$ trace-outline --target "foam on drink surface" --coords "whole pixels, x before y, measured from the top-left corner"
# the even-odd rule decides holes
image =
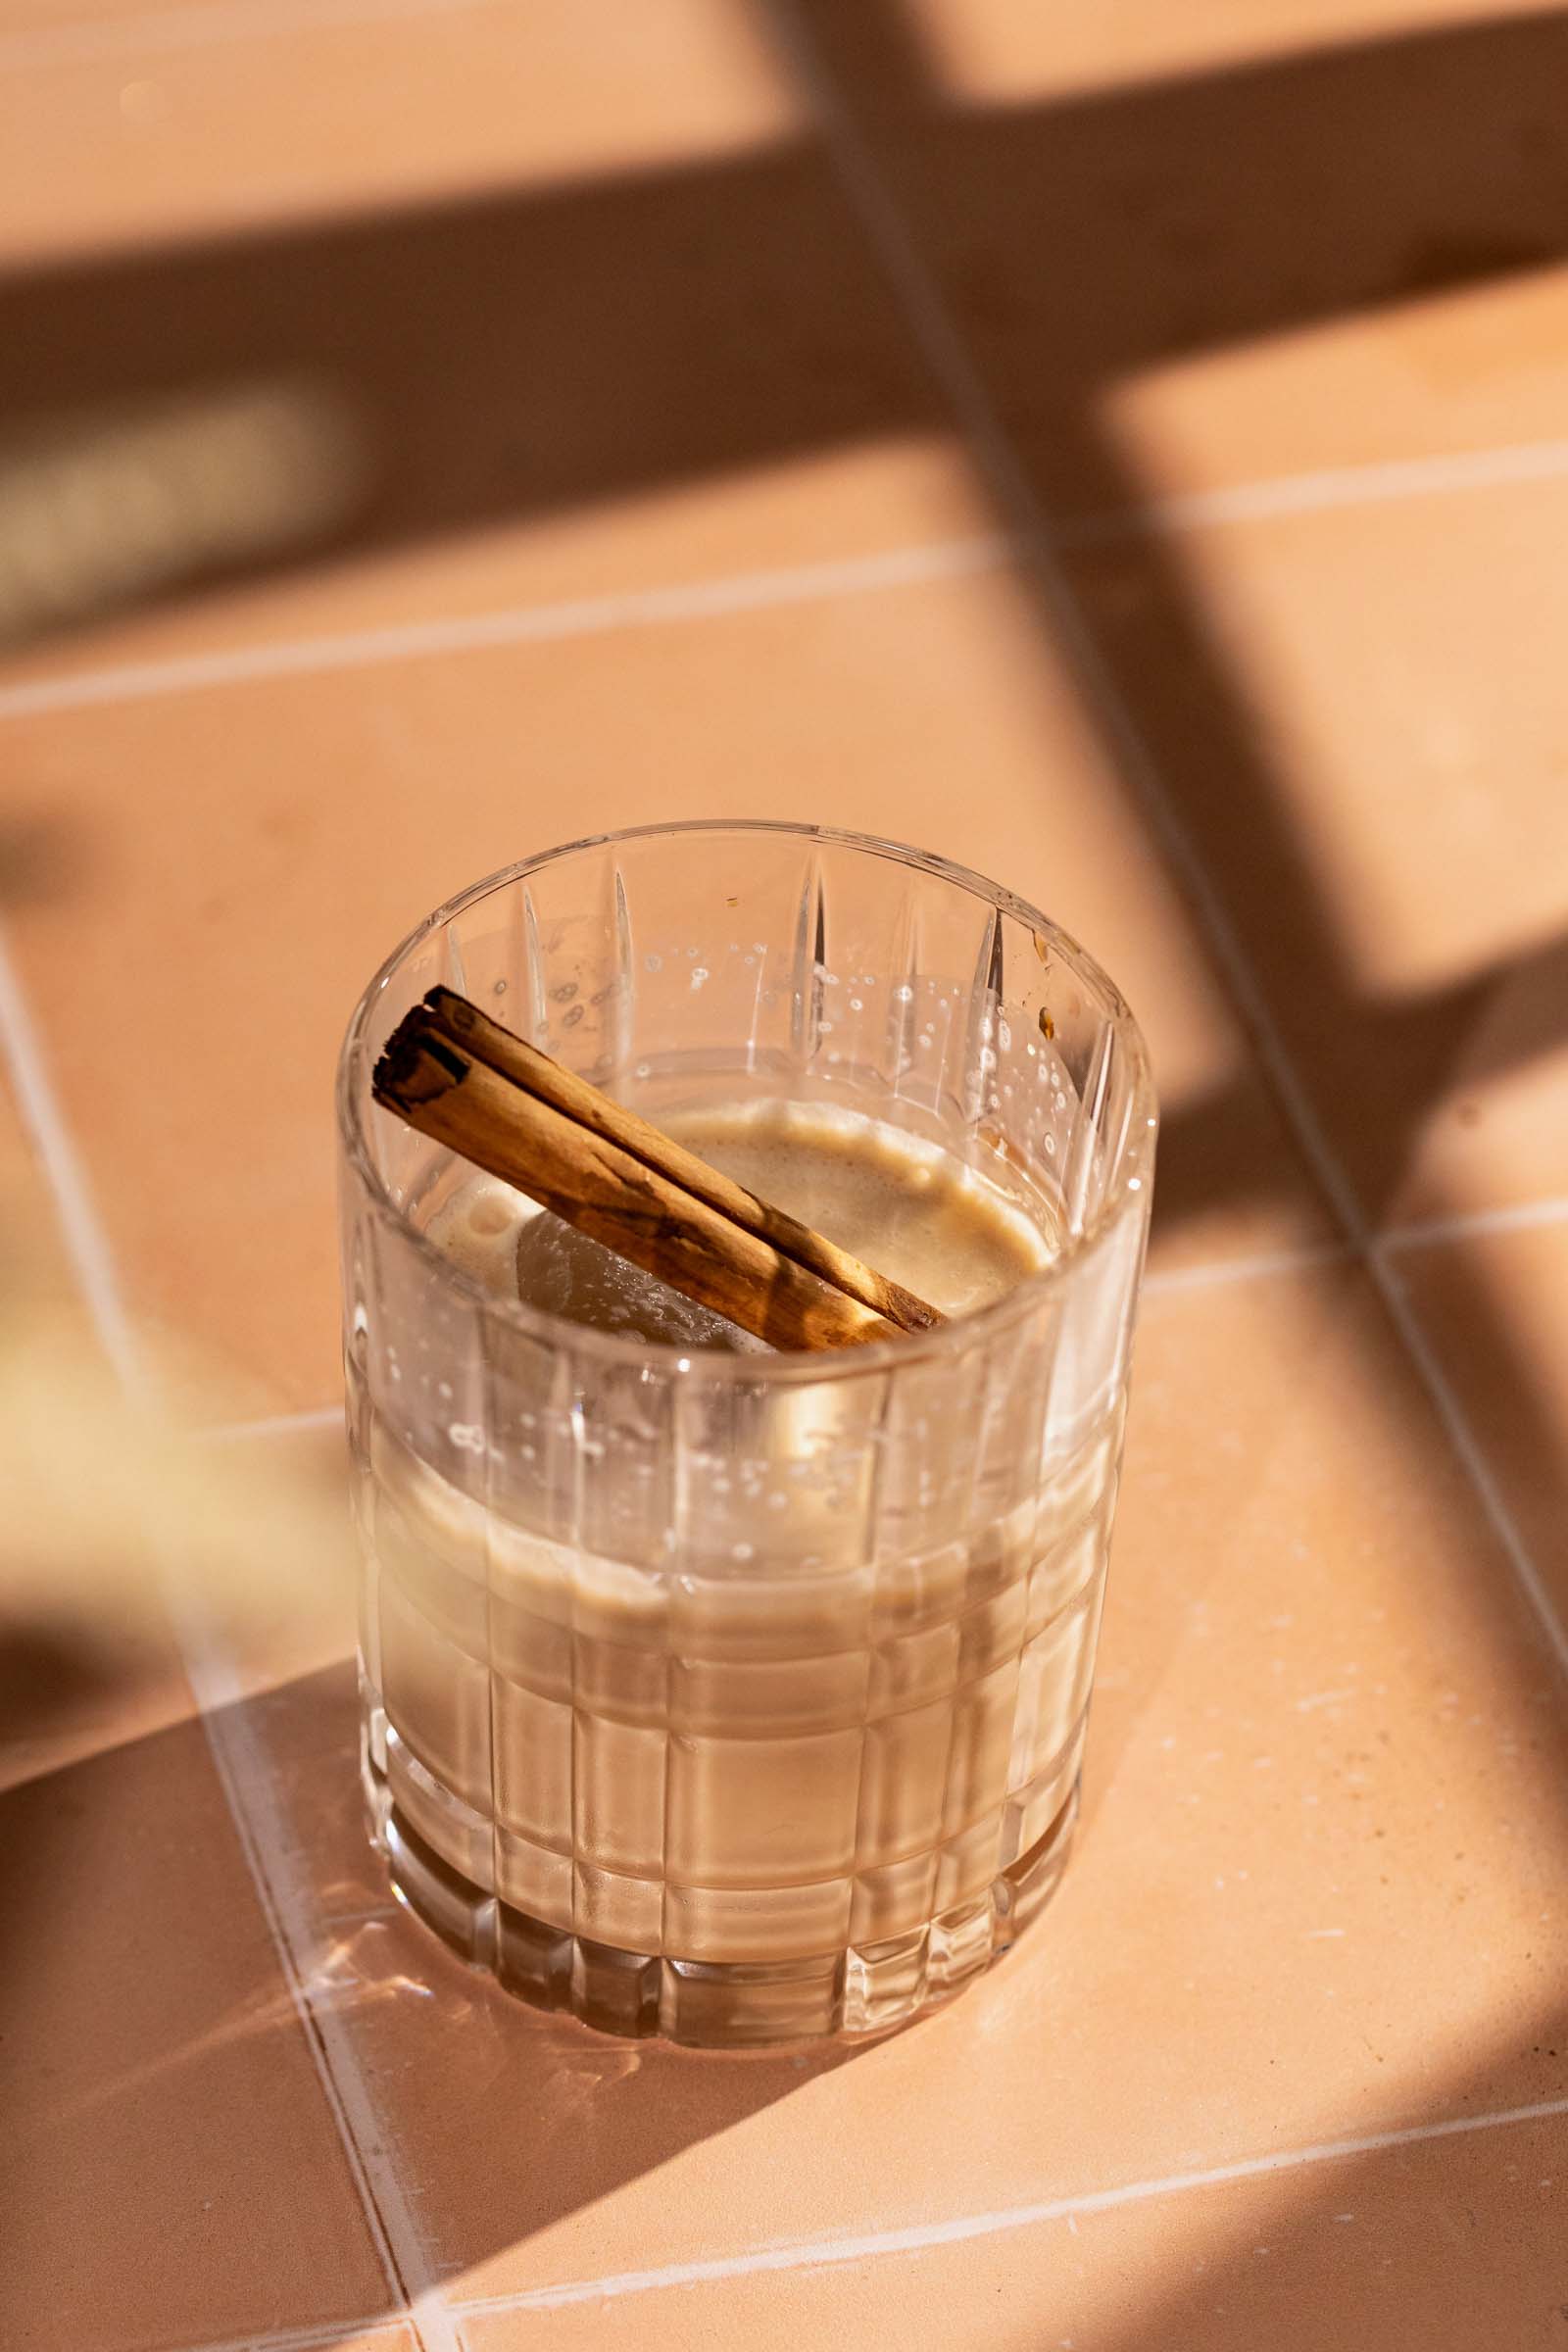
[[[872,1119],[827,1104],[763,1103],[687,1111],[665,1118],[665,1129],[695,1154],[952,1316],[983,1306],[1047,1262],[1051,1250],[1041,1224],[994,1184],[945,1151]],[[570,1321],[677,1348],[767,1352],[762,1343],[571,1228],[497,1179],[475,1176],[444,1202],[428,1228],[438,1246],[489,1288],[515,1289],[527,1303]]]

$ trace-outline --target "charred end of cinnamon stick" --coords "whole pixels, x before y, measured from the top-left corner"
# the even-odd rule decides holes
[[[456,992],[442,985],[437,985],[428,991],[422,1001],[420,1008],[438,1028],[457,1038],[466,1041],[480,1025],[493,1026],[480,1008]]]
[[[390,1035],[371,1074],[372,1098],[383,1106],[407,1117],[463,1082],[470,1065],[449,1044],[421,1004],[411,1011]]]

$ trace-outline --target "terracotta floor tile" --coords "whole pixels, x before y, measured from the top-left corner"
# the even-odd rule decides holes
[[[1026,595],[1005,572],[559,644],[244,686],[11,723],[5,736],[15,805],[48,808],[78,856],[74,890],[17,918],[16,949],[134,1302],[227,1354],[262,1395],[300,1408],[324,1403],[338,1389],[329,1087],[336,1043],[354,996],[391,942],[451,890],[551,838],[650,815],[810,813],[938,846],[1032,893],[1102,956],[1146,1014],[1168,1113],[1160,1179],[1167,1264],[1314,1238],[1324,1227],[1182,914],[1135,820],[1091,750]],[[189,1050],[160,1075],[153,1130],[132,1039],[161,1017],[176,1019]],[[265,1112],[255,1088],[259,1054],[267,1061]]]
[[[1344,1272],[1236,1284],[1152,1302],[1145,1315],[1080,1848],[1052,1915],[988,1980],[920,2029],[851,2058],[718,2060],[606,2040],[521,2009],[451,1959],[406,1915],[368,1918],[346,1667],[275,1684],[251,1712],[332,1930],[338,1996],[397,2176],[414,2188],[436,2266],[462,2297],[506,2295],[829,2235],[898,2230],[1568,2096],[1568,2050],[1551,1923],[1568,1897],[1568,1755],[1556,1680],[1468,1488],[1361,1279]]]
[[[199,1724],[187,1723],[120,1745],[11,1788],[0,1801],[12,1897],[6,1907],[7,2027],[2,2050],[7,2259],[0,2273],[0,2336],[44,2352],[151,2352],[264,2328],[373,2318],[389,2295],[323,2095],[222,1802]]]
[[[752,17],[732,0],[648,0],[631,24],[607,0],[543,0],[521,12],[498,0],[302,7],[293,0],[209,0],[209,5],[104,7],[85,0],[69,12],[8,9],[0,23],[0,203],[5,256],[31,263],[191,236],[203,239],[345,212],[368,213],[471,192],[675,167],[737,154],[783,133],[796,119],[793,99]]]
[[[944,93],[970,106],[1019,101],[1238,68],[1265,58],[1292,58],[1344,44],[1366,43],[1519,16],[1519,0],[1193,0],[1177,11],[1156,0],[1119,0],[1114,8],[1067,7],[1049,16],[1006,0],[907,0],[901,14],[929,79]]]
[[[1561,742],[1566,700],[1550,648],[1562,598],[1555,551],[1568,515],[1568,482],[1283,519],[1204,533],[1174,548],[1107,551],[1076,567],[1096,626],[1256,968],[1322,1123],[1371,1217],[1403,1220],[1568,1192],[1568,1031],[1562,1016],[1568,968],[1568,805]]]
[[[1454,7],[1123,9],[1040,13],[995,1],[932,0],[913,19],[807,1],[807,14],[876,166],[886,173],[1049,514],[1058,520],[1279,474],[1560,438],[1568,358],[1561,291],[1565,247],[1546,98],[1568,68],[1568,33],[1558,10],[1515,14]]]
[[[72,201],[109,207],[116,233],[0,286],[0,687],[315,635],[416,623],[877,552],[989,530],[992,522],[829,167],[796,129],[789,91],[739,0],[657,0],[629,30],[618,13],[481,4],[311,27],[281,0],[285,31],[161,56],[156,69],[223,76],[261,153],[236,162],[237,129],[212,92],[195,111],[214,156],[167,155],[168,195],[190,207],[195,234],[171,252],[108,171],[70,174]],[[56,160],[81,150],[51,112],[52,77],[2,70],[0,94]],[[65,234],[70,205],[21,153],[15,163],[52,233]],[[92,67],[110,103],[152,87],[116,63]],[[427,187],[420,139],[448,144],[453,186]],[[118,120],[111,149],[169,144]],[[146,156],[125,168],[144,208],[154,187]]]
[[[305,545],[244,575],[187,580],[180,592],[77,612],[66,626],[47,624],[0,643],[0,708],[68,706],[102,691],[156,692],[164,681],[187,682],[194,668],[219,678],[280,660],[307,667],[396,651],[403,631],[439,652],[493,631],[500,640],[612,625],[614,600],[694,590],[701,597],[753,593],[756,576],[818,566],[855,566],[869,561],[964,560],[964,546],[992,535],[992,516],[959,451],[932,429],[871,441],[848,435],[844,446],[730,469],[720,450],[706,458],[698,424],[688,463],[649,453],[649,486],[604,496],[574,507],[503,478],[491,436],[496,478],[476,491],[489,505],[443,523],[438,507],[450,488],[437,453],[403,448],[392,461],[411,509],[401,528],[356,514],[328,551]],[[627,443],[623,418],[605,415],[604,432]],[[781,408],[774,436],[786,445],[793,427]]]
[[[1568,1626],[1568,1533],[1562,1509],[1563,1466],[1568,1456],[1568,1221],[1541,1230],[1494,1233],[1397,1253],[1394,1263],[1444,1372],[1456,1395],[1559,1623]]]
[[[1563,2328],[1558,2266],[1568,2191],[1568,2126],[1558,2120],[1417,2144],[1004,2231],[972,2242],[586,2300],[563,2308],[466,2316],[471,2352],[616,2352],[745,2345],[747,2352],[793,2352],[801,2344],[854,2343],[862,2352],[905,2352],[916,2314],[920,2340],[963,2352],[1254,2352],[1262,2342],[1293,2352],[1364,2339],[1385,2352],[1467,2352],[1478,2343],[1505,2343],[1519,2352],[1555,2352]]]

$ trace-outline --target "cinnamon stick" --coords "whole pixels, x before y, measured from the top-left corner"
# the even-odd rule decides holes
[[[458,993],[439,986],[428,993],[423,1004],[438,1027],[478,1059],[668,1180],[905,1331],[935,1329],[945,1320],[939,1311],[901,1285],[881,1275],[814,1230],[763,1200],[688,1151],[643,1117],[615,1102],[557,1060],[511,1032]]]
[[[397,1027],[372,1076],[374,1099],[430,1137],[514,1185],[590,1237],[767,1342],[782,1348],[834,1348],[939,1325],[938,1311],[726,1177],[449,990],[437,989]]]

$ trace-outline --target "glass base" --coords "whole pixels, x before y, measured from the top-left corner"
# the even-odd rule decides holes
[[[497,1897],[439,1855],[406,1818],[368,1739],[363,1750],[363,1773],[372,1840],[385,1857],[393,1888],[413,1912],[469,1963],[489,1970],[506,1989],[543,2009],[566,2012],[604,2033],[708,2048],[754,2047],[808,2038],[875,2036],[894,2031],[946,2000],[1009,1947],[1053,1893],[1064,1870],[1078,1809],[1077,1779],[1046,1833],[976,1897],[887,1942],[811,1957],[767,1963],[703,1963],[619,1949],[540,1922]]]

